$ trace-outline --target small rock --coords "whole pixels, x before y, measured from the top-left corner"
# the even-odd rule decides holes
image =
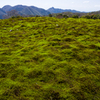
[[[55,25],[58,26],[58,24]]]
[[[12,30],[11,28],[10,33]]]

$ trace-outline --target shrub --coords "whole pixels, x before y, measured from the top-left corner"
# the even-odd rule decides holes
[[[79,18],[79,16],[77,15],[73,15],[72,18]]]
[[[52,17],[52,14],[49,14],[49,17]]]

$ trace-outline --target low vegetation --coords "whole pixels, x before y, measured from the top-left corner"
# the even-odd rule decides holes
[[[16,18],[12,18],[0,20],[0,100],[100,100],[100,20],[98,19],[95,20],[82,18],[76,19],[74,18],[60,19],[52,17],[30,17],[26,18],[20,17]]]
[[[62,12],[64,13],[59,13],[55,14],[57,13],[51,14],[49,14],[49,17],[64,18],[80,18],[93,19],[100,19],[100,12],[96,13],[98,12],[85,13],[78,13],[66,12]]]

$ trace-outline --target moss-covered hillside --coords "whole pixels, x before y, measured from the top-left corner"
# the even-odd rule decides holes
[[[86,19],[75,19],[71,18],[65,19],[61,19],[46,17],[42,17],[24,18],[18,17],[20,18],[12,18],[8,19],[0,20],[0,100],[100,100],[100,20]]]

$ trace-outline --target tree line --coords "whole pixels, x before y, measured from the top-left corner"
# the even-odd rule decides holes
[[[81,18],[94,19],[100,19],[100,14],[88,14],[79,16],[81,15],[79,14],[75,14],[75,13],[71,15],[61,14],[63,13],[59,14],[49,14],[49,17],[53,17],[62,18]]]

